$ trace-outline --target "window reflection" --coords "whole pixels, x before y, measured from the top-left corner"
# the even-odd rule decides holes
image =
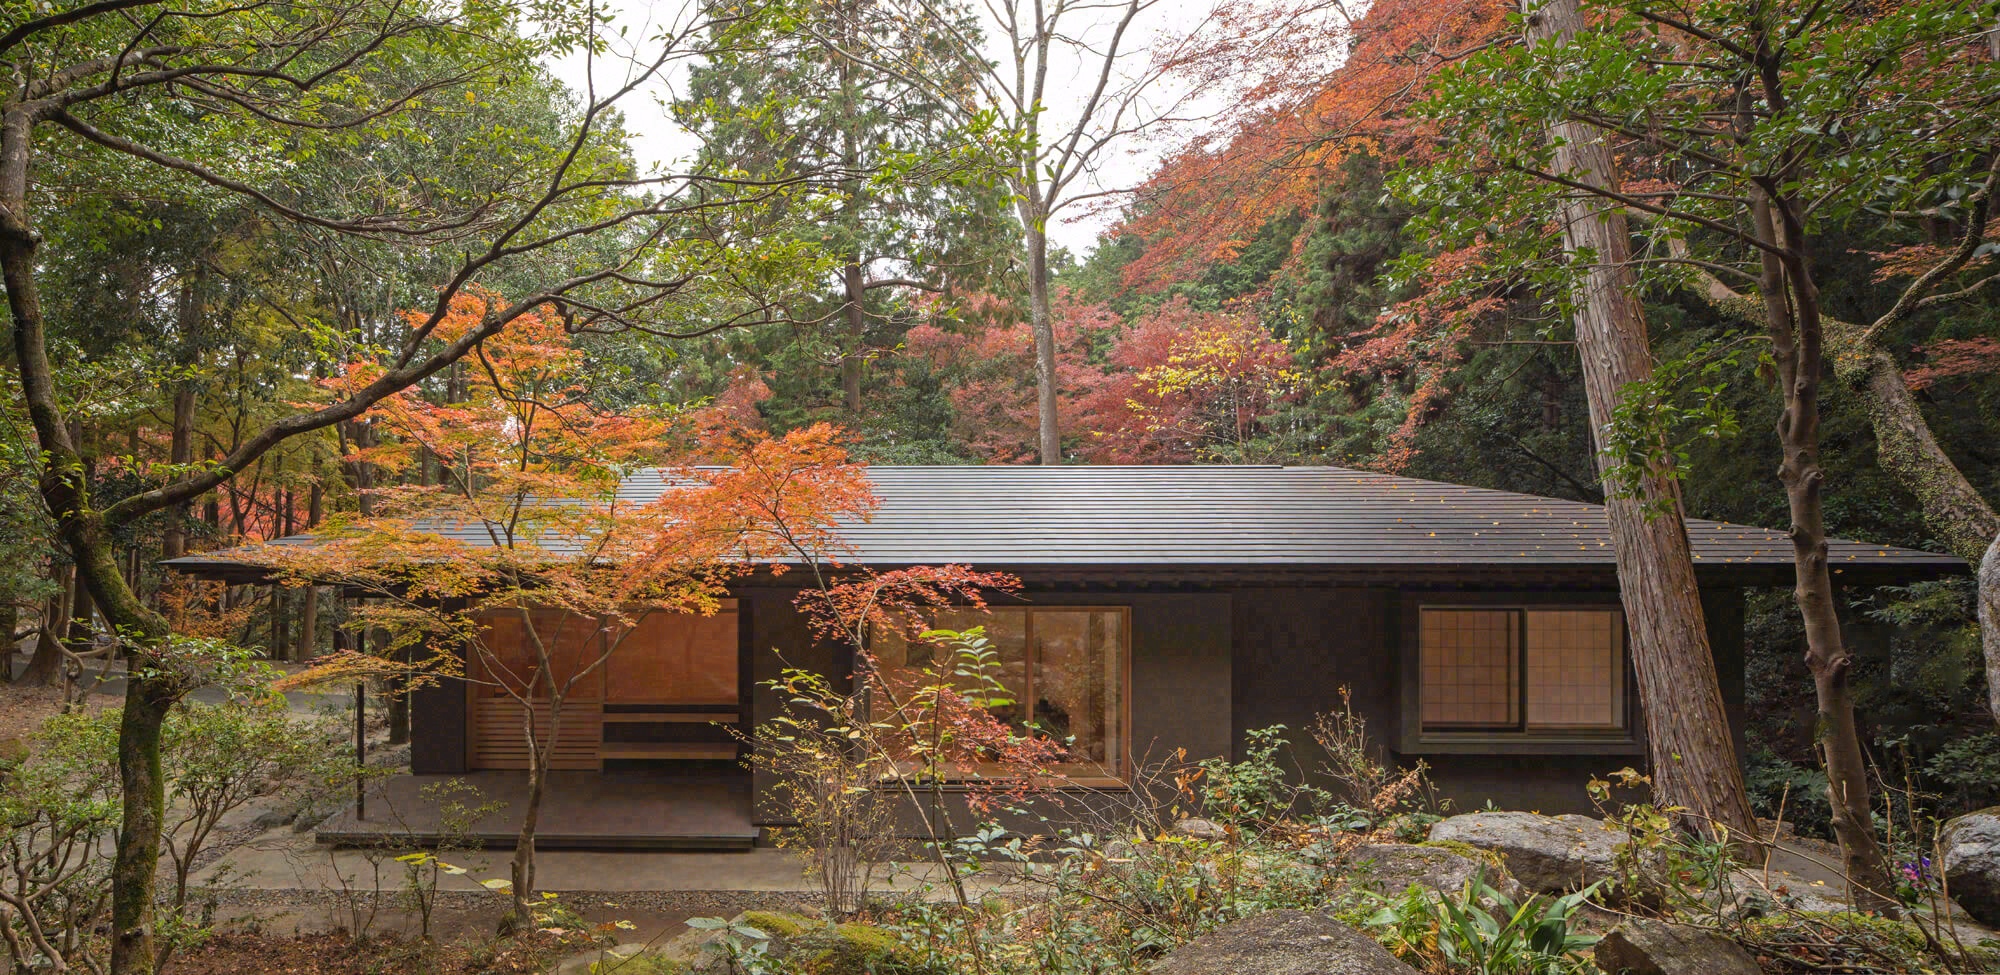
[[[1127,611],[1122,608],[1040,608],[1004,607],[988,611],[950,610],[937,613],[933,626],[958,632],[982,626],[999,662],[998,677],[1012,703],[991,709],[995,716],[1019,729],[1066,741],[1069,758],[1054,770],[1079,780],[1122,776],[1128,749],[1126,678],[1128,654]],[[923,665],[947,663],[948,649],[914,643],[886,629],[877,635],[874,652],[884,680],[894,687],[907,687],[920,680]]]

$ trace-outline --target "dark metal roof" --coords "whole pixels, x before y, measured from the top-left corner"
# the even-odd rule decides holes
[[[840,560],[874,566],[962,563],[984,568],[1057,567],[1105,571],[1125,567],[1246,567],[1292,569],[1534,567],[1548,569],[1610,569],[1615,564],[1602,506],[1340,468],[1260,466],[875,466],[868,471],[881,505],[871,521],[842,530],[850,549]],[[1696,519],[1687,523],[1697,567],[1706,576],[1771,575],[1792,563],[1791,543],[1783,532]],[[1853,581],[1900,581],[1968,571],[1958,558],[1891,546],[1836,539],[1829,550],[1832,568]],[[619,492],[624,501],[652,500],[668,487],[659,471],[629,477]],[[169,565],[196,572],[235,564],[227,551],[172,560]],[[470,527],[443,533],[484,545],[485,532]]]

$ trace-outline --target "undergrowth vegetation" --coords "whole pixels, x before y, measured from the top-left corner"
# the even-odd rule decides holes
[[[1319,718],[1302,736],[1280,726],[1249,731],[1239,761],[1171,759],[1142,766],[1116,801],[1068,790],[1040,792],[997,810],[1012,828],[991,821],[965,830],[930,854],[951,863],[970,900],[851,891],[866,907],[793,924],[866,923],[894,942],[859,968],[842,968],[783,951],[768,925],[742,944],[710,939],[711,952],[735,943],[726,970],[830,975],[849,971],[1029,975],[1104,975],[1142,972],[1193,940],[1269,910],[1314,911],[1362,932],[1426,975],[1596,975],[1593,949],[1608,930],[1630,919],[1661,919],[1706,930],[1738,944],[1774,972],[1979,972],[2000,966],[1999,944],[1981,942],[1947,912],[1948,900],[1935,873],[1914,877],[1902,893],[1903,918],[1826,912],[1737,858],[1747,845],[1707,840],[1681,826],[1684,811],[1620,799],[1646,796],[1651,782],[1630,768],[1589,784],[1606,828],[1626,837],[1606,877],[1581,888],[1554,893],[1522,889],[1506,872],[1504,858],[1460,843],[1428,841],[1431,826],[1455,810],[1431,788],[1423,767],[1390,766],[1351,707]],[[1475,866],[1469,876],[1383,883],[1372,859],[1393,848],[1440,854]],[[898,894],[941,888],[940,872],[912,874]],[[826,805],[816,792],[793,799],[807,815]],[[794,832],[795,843],[826,841],[838,831]],[[829,852],[814,849],[807,862],[823,864]],[[827,742],[806,736],[816,756]],[[867,856],[865,844],[844,854]]]

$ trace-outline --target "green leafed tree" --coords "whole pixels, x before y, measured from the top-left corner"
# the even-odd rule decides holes
[[[974,81],[956,47],[978,33],[969,14],[948,3],[935,8],[943,22],[909,18],[881,0],[800,0],[785,21],[774,19],[752,41],[706,63],[692,74],[688,97],[676,105],[682,123],[704,134],[704,151],[717,160],[769,176],[820,171],[835,180],[835,193],[823,208],[773,211],[774,229],[825,253],[834,266],[819,292],[791,315],[798,341],[838,359],[840,402],[849,414],[861,409],[867,363],[880,352],[878,335],[899,319],[912,295],[962,293],[990,279],[1014,242],[999,174],[984,144],[996,134],[989,118],[958,113],[957,104],[970,98]],[[916,79],[891,66],[935,66]]]
[[[1818,703],[1818,745],[1827,769],[1833,823],[1858,902],[1886,907],[1887,867],[1871,822],[1870,789],[1853,708],[1851,650],[1844,644],[1826,546],[1825,501],[1841,475],[1821,464],[1821,398],[1841,379],[1868,402],[1883,463],[1920,497],[1936,532],[1976,563],[2000,524],[1938,443],[1882,342],[1919,315],[1992,293],[1986,214],[2000,170],[1992,5],[1938,0],[1869,7],[1742,0],[1688,5],[1624,0],[1583,5],[1592,28],[1563,43],[1495,47],[1447,72],[1422,111],[1457,135],[1438,164],[1407,175],[1402,189],[1431,207],[1427,227],[1455,246],[1482,246],[1491,263],[1524,281],[1553,285],[1594,261],[1611,261],[1648,284],[1692,290],[1753,326],[1767,343],[1784,493],[1795,557],[1795,593]],[[1914,220],[1932,222],[1937,243],[1896,254],[1907,273],[1866,301],[1852,324],[1827,307],[1829,243],[1856,226],[1885,231]],[[1629,256],[1557,246],[1548,216],[1566,206],[1632,220],[1640,237]],[[1616,177],[1598,180],[1573,164],[1572,149],[1598,145],[1616,155]],[[1538,6],[1528,14],[1528,32],[1552,33]],[[1646,434],[1668,451],[1672,433]]]
[[[440,376],[531,310],[551,309],[571,332],[724,328],[762,311],[747,295],[769,295],[802,265],[797,252],[761,252],[753,212],[815,187],[810,175],[758,180],[722,166],[637,174],[624,153],[616,106],[660,74],[740,40],[737,31],[769,11],[749,6],[691,14],[648,37],[619,85],[573,100],[539,68],[540,58],[581,47],[602,54],[598,19],[582,4],[513,5],[328,0],[302,4],[192,0],[96,0],[8,6],[0,53],[9,82],[0,96],[0,242],[19,409],[35,434],[35,488],[80,581],[118,641],[130,671],[119,737],[120,820],[112,876],[112,972],[149,972],[154,965],[153,914],[164,804],[160,749],[164,717],[203,673],[172,638],[167,620],[139,596],[119,557],[117,537],[137,522],[211,494],[292,443],[354,424],[383,399]],[[61,334],[74,331],[49,275],[89,238],[45,232],[78,201],[133,185],[160,185],[243,209],[349,293],[316,308],[272,312],[271,329],[304,343],[361,343],[378,366],[365,381],[305,402],[272,396],[215,455],[126,494],[98,492],[73,407],[87,398],[76,371],[63,368]],[[476,286],[506,286],[517,301],[489,309],[471,329],[440,334],[454,300]],[[397,286],[421,293],[422,310],[399,317]]]

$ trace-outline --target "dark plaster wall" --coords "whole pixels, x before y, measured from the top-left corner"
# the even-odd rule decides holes
[[[457,774],[467,771],[467,694],[464,681],[456,678],[441,678],[413,692],[410,701],[411,739],[410,763],[412,772],[418,774]]]
[[[1301,738],[1316,716],[1339,706],[1339,688],[1347,686],[1373,737],[1387,748],[1398,743],[1404,687],[1400,661],[1409,606],[1438,592],[1345,586],[1254,586],[1225,591],[1114,592],[1032,588],[1022,598],[1038,605],[1130,606],[1132,622],[1130,704],[1134,758],[1159,760],[1184,747],[1189,760],[1239,755],[1245,730],[1282,723]],[[1552,812],[1589,809],[1583,786],[1589,777],[1644,762],[1644,755],[1428,755],[1393,756],[1406,763],[1423,758],[1438,785],[1464,809],[1496,804]],[[749,707],[745,726],[776,714],[780,697],[764,687],[787,664],[828,672],[844,685],[851,677],[851,659],[842,647],[815,642],[792,602],[797,590],[772,587],[739,590]],[[413,701],[412,771],[430,775],[465,771],[466,705],[462,681],[444,680],[417,692]],[[1710,633],[1740,755],[1743,749],[1743,598],[1739,589],[1715,589],[1702,592]],[[1543,599],[1613,599],[1616,592],[1608,586],[1543,590]],[[1501,587],[1483,586],[1449,590],[1450,599],[1515,598]],[[776,822],[771,810],[759,809],[759,822]],[[765,794],[769,784],[759,773],[756,793]]]
[[[1493,586],[1419,590],[1291,587],[1246,588],[1235,591],[1235,748],[1239,758],[1246,730],[1283,723],[1301,743],[1315,716],[1338,708],[1340,687],[1350,688],[1354,709],[1386,756],[1406,766],[1420,759],[1429,765],[1432,782],[1460,809],[1477,809],[1491,801],[1501,806],[1550,812],[1591,812],[1585,782],[1628,765],[1643,768],[1646,757],[1640,753],[1591,755],[1399,754],[1405,695],[1402,652],[1415,652],[1410,632],[1413,609],[1421,601],[1579,602],[1616,601],[1615,582],[1607,579],[1604,586],[1516,591]],[[1739,589],[1704,590],[1703,603],[1722,688],[1740,755],[1743,751],[1743,600]],[[1300,765],[1310,769],[1316,762],[1310,746],[1296,749]]]
[[[1351,688],[1354,708],[1379,740],[1388,741],[1396,720],[1395,680],[1397,661],[1393,635],[1388,632],[1394,597],[1390,589],[1277,587],[1239,590],[1233,595],[1236,652],[1234,656],[1235,711],[1233,753],[1240,760],[1244,731],[1282,723],[1299,739],[1317,716],[1338,706],[1341,686]]]

